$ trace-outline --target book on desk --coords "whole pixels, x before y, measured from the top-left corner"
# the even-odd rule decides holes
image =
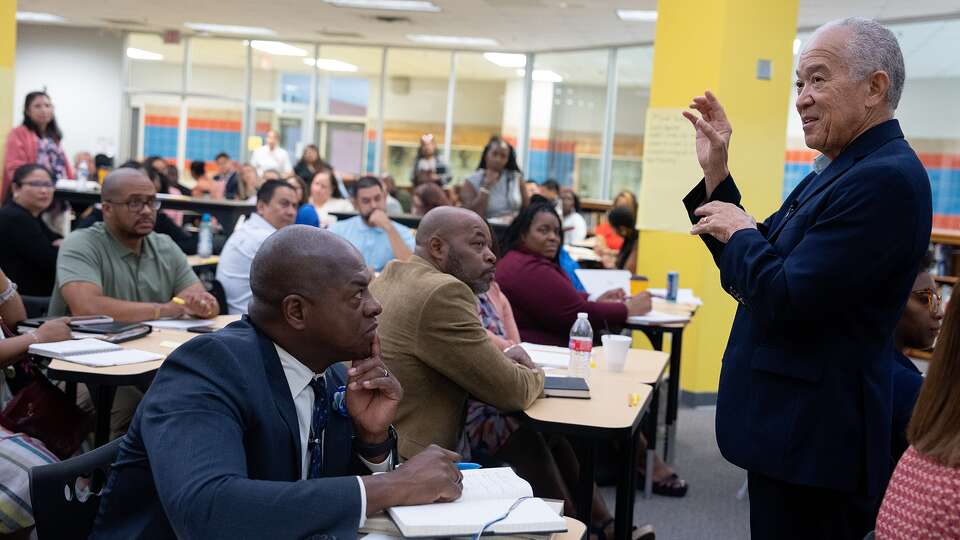
[[[93,367],[103,367],[138,363],[161,360],[162,356],[158,354],[142,350],[125,348],[99,339],[88,338],[84,339],[32,344],[28,349],[29,354],[57,359]]]

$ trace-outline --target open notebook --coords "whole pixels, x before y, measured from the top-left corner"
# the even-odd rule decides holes
[[[459,536],[475,535],[486,524],[503,515],[520,497],[532,497],[532,487],[508,467],[463,471],[463,489],[461,498],[454,502],[425,505],[393,507],[387,511],[405,538]],[[487,534],[509,534],[561,532],[566,530],[565,520],[541,498],[530,498],[522,501],[512,511],[507,518],[487,528]]]
[[[71,340],[30,345],[28,352],[31,354],[53,358],[89,366],[98,367],[132,364],[157,360],[161,360],[163,356],[153,353],[136,349],[125,348],[99,339],[87,338],[88,339]]]

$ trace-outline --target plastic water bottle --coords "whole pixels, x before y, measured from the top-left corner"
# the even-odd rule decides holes
[[[202,258],[207,258],[212,255],[213,247],[213,241],[211,219],[210,215],[205,213],[202,217],[199,228],[199,233],[197,255]]]
[[[568,373],[574,377],[580,377],[585,379],[589,377],[589,369],[592,350],[593,338],[593,330],[588,319],[588,314],[583,312],[577,314],[577,319],[571,328],[569,341],[570,357]]]
[[[77,167],[77,189],[81,191],[86,190],[90,172],[86,160],[81,160]]]

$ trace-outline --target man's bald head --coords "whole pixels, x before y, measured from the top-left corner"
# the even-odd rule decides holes
[[[104,201],[114,201],[123,197],[126,187],[133,185],[144,185],[149,184],[152,188],[153,184],[144,172],[138,169],[125,167],[116,169],[107,174],[101,188],[101,199]]]
[[[438,269],[455,277],[470,287],[473,292],[478,294],[487,291],[493,278],[496,259],[491,250],[491,240],[489,226],[479,215],[470,210],[448,206],[433,208],[423,217],[417,230],[416,241],[416,254],[431,263]]]
[[[478,214],[470,210],[449,206],[443,206],[432,209],[423,216],[417,229],[416,240],[417,249],[426,248],[429,244],[430,239],[437,236],[443,239],[449,238],[451,234],[455,234],[472,227],[478,226],[486,228],[486,224]]]

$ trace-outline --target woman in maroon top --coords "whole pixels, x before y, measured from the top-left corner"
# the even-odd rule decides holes
[[[577,291],[558,263],[558,255],[562,240],[562,221],[551,204],[540,203],[529,206],[522,211],[506,231],[503,244],[506,253],[497,264],[496,281],[511,303],[521,338],[529,342],[567,347],[570,330],[579,312],[586,312],[597,336],[600,329],[623,326],[628,316],[647,314],[651,308],[651,297],[647,292],[627,299],[619,289],[606,292],[595,301],[588,301],[588,294]]]
[[[902,456],[890,481],[879,512],[876,530],[876,540],[893,539],[960,539],[960,399],[956,399],[960,392],[960,301],[956,300],[949,303],[946,316],[926,379],[920,391],[907,432],[907,438],[911,445]]]

